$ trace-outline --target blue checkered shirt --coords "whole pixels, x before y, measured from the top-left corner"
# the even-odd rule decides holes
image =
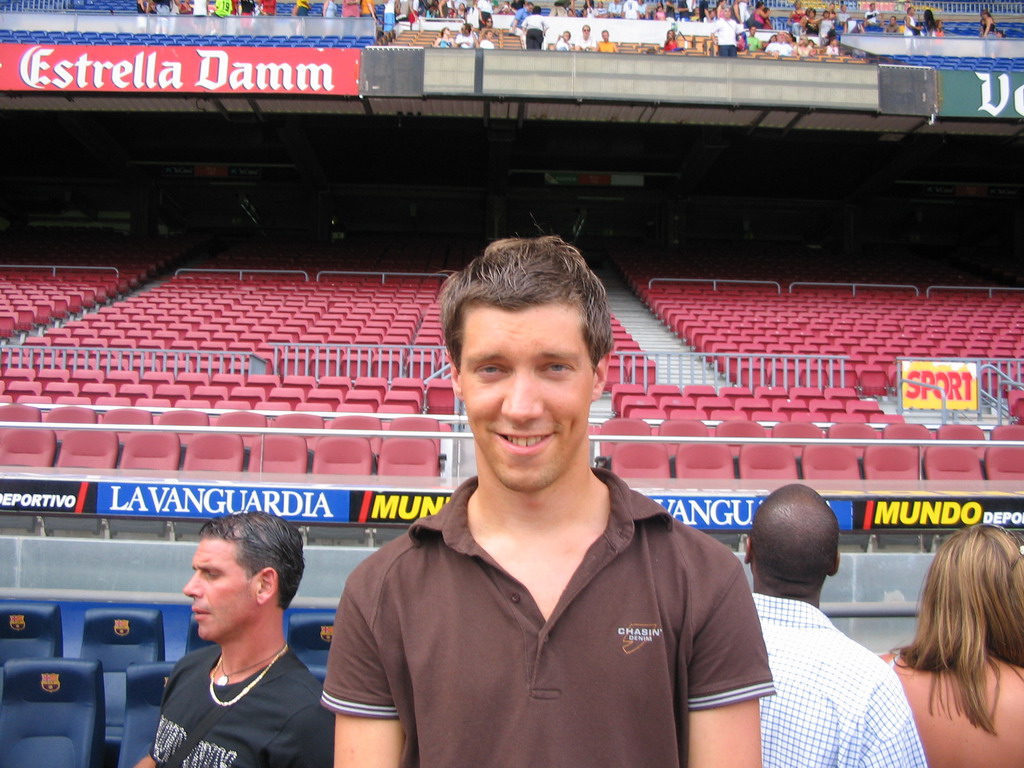
[[[902,686],[893,671],[877,656],[842,634],[819,609],[801,601],[754,594],[777,694],[760,700],[763,761],[764,768],[845,768],[873,766],[880,768],[927,766],[923,750]]]

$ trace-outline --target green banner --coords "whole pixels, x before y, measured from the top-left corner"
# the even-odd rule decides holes
[[[945,116],[1017,119],[1024,117],[1024,72],[982,72],[940,71],[941,97],[939,115]]]

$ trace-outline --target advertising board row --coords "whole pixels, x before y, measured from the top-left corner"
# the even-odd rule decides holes
[[[263,511],[305,524],[336,524],[365,526],[407,523],[438,513],[451,496],[449,491],[432,492],[334,488],[327,486],[228,485],[161,482],[55,480],[0,478],[0,509],[7,511],[145,517],[173,520],[205,518],[250,511]],[[1024,528],[1024,491],[1017,493],[996,493],[958,496],[953,494],[853,494],[826,496],[842,531],[896,532],[948,530],[985,523],[1010,528]],[[650,492],[650,496],[680,522],[702,531],[749,531],[762,495],[742,492],[721,496]]]

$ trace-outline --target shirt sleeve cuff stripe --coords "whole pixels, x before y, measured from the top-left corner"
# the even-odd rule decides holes
[[[773,682],[765,682],[741,688],[703,696],[692,697],[688,699],[688,707],[692,711],[721,707],[751,699],[774,695],[775,691]]]
[[[395,706],[385,705],[370,705],[337,698],[323,692],[321,699],[322,706],[336,713],[360,717],[383,719],[398,719],[398,713]]]

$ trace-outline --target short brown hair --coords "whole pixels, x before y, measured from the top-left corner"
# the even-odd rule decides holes
[[[555,235],[535,238],[512,238],[495,241],[463,270],[451,276],[444,285],[439,298],[446,345],[454,365],[459,368],[462,351],[465,309],[476,306],[484,306],[513,311],[549,304],[564,304],[579,311],[582,332],[594,367],[612,350],[612,331],[605,287],[586,263],[579,251]]]

